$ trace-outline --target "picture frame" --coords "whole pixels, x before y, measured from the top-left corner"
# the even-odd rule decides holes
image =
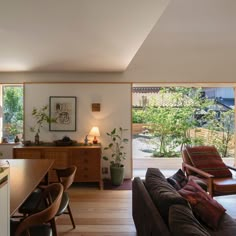
[[[77,97],[73,96],[50,96],[49,99],[49,115],[50,119],[54,119],[57,121],[49,123],[49,131],[69,131],[71,132],[76,131],[76,125],[77,101]]]

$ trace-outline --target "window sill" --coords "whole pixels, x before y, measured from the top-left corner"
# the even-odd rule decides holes
[[[11,142],[7,143],[0,143],[0,145],[20,145],[22,143],[18,143]]]

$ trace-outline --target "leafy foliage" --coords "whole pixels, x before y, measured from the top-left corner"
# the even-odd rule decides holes
[[[199,145],[206,144],[215,145],[219,150],[223,156],[227,155],[227,151],[228,145],[232,137],[233,123],[233,117],[234,111],[231,110],[227,112],[221,112],[221,117],[217,119],[217,113],[210,108],[215,106],[214,100],[208,99],[203,96],[203,90],[200,88],[176,88],[161,88],[159,92],[158,101],[154,95],[146,108],[142,110],[133,109],[133,123],[134,123],[140,120],[148,124],[149,135],[151,135],[156,140],[156,148],[152,155],[161,157],[166,156],[178,156],[179,154],[177,147],[181,147],[185,144]],[[205,127],[212,131],[215,136],[211,140],[211,142],[200,137],[191,135],[191,131],[195,131],[196,135],[199,127]],[[219,135],[220,132],[223,135]]]
[[[133,123],[146,123],[146,118],[145,114],[146,115],[144,110],[136,110],[138,109],[134,110],[133,108],[132,113],[132,117]]]
[[[23,132],[23,88],[20,86],[4,86],[3,89],[3,105],[4,103],[3,110],[3,118],[4,118],[3,122],[4,132],[4,136],[10,137]]]
[[[234,134],[234,110],[227,110],[229,111],[221,112],[219,117],[216,111],[211,111],[208,115],[208,120],[209,120],[206,126],[211,132],[211,144],[215,145],[223,157],[224,157],[228,156],[229,146],[231,140],[233,140]]]
[[[57,121],[53,118],[50,118],[48,114],[48,105],[46,105],[42,107],[37,109],[38,108],[33,108],[32,112],[32,116],[33,116],[36,122],[36,124],[32,127],[30,127],[30,130],[39,134],[40,133],[40,129],[43,127],[44,123],[50,123],[55,122]]]
[[[104,147],[104,151],[108,150],[110,151],[110,155],[108,156],[103,156],[103,159],[107,161],[111,160],[110,161],[111,166],[115,166],[119,167],[123,166],[122,162],[126,159],[126,153],[124,150],[124,145],[128,143],[128,139],[123,137],[125,131],[127,131],[127,129],[124,129],[120,127],[119,129],[115,128],[112,131],[107,133],[107,134],[110,138],[110,142],[111,141],[108,145],[109,146]]]

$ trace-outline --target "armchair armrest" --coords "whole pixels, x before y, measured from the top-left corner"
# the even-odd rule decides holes
[[[183,162],[182,164],[183,170],[188,169],[196,173],[205,178],[213,178],[214,176],[208,173],[197,168]]]
[[[225,165],[231,170],[236,171],[236,168],[228,165]]]
[[[182,166],[184,173],[186,169],[188,169],[192,171],[197,174],[198,174],[202,177],[207,179],[207,183],[208,191],[211,196],[213,196],[213,180],[214,176],[208,173],[197,168],[183,162],[182,165]]]

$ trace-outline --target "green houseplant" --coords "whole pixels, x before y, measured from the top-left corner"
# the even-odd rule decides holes
[[[52,118],[48,115],[48,105],[46,105],[38,109],[34,107],[31,113],[36,122],[34,126],[32,127],[30,127],[31,132],[35,132],[35,144],[38,145],[39,143],[39,135],[40,131],[44,124],[44,123],[48,123],[56,122],[56,119]]]
[[[110,139],[110,144],[109,142],[108,146],[104,147],[104,151],[109,151],[111,155],[107,155],[103,156],[103,160],[110,161],[110,167],[111,181],[113,185],[120,185],[123,183],[124,175],[124,166],[123,162],[126,158],[126,153],[124,150],[124,145],[128,143],[128,139],[123,137],[124,133],[128,130],[121,127],[119,129],[115,128],[110,132],[107,133]]]

